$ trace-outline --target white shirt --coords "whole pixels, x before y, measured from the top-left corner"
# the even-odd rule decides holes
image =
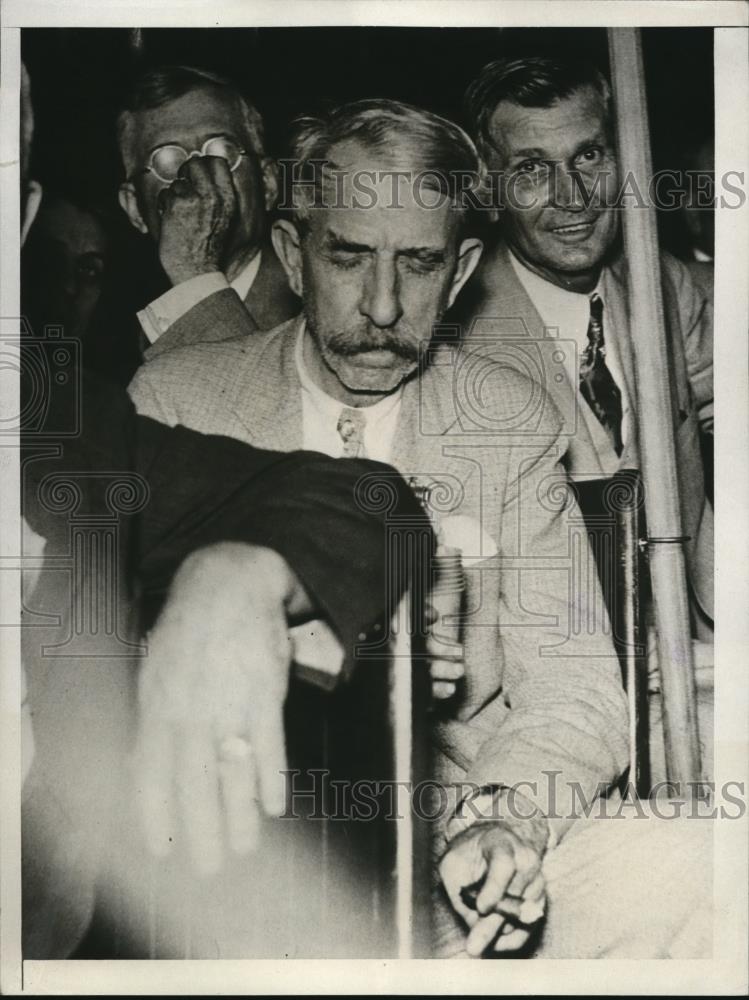
[[[218,271],[202,274],[176,285],[144,308],[138,315],[141,326],[150,343],[154,342],[195,305],[215,292],[228,288],[233,288],[244,302],[254,282],[260,267],[261,252],[260,250],[230,284],[224,274]]]
[[[304,344],[307,334],[306,325],[302,322],[296,344],[295,359],[301,383],[302,405],[303,448],[323,453],[335,458],[343,456],[344,442],[336,427],[343,410],[352,408],[330,396],[314,383],[304,363]],[[402,397],[403,386],[373,405],[359,408],[366,421],[363,432],[364,457],[383,462],[390,462]]]
[[[606,349],[606,364],[621,393],[623,417],[621,431],[623,444],[627,443],[630,423],[630,403],[616,345],[616,330],[612,329],[611,313],[606,308],[603,272],[594,291],[589,294],[569,291],[551,283],[523,265],[511,252],[510,261],[517,276],[540,316],[546,328],[556,332],[556,336],[561,340],[573,341],[576,346],[578,362],[588,343],[587,333],[590,319],[590,295],[597,294],[604,304],[603,323],[604,338]],[[579,408],[587,424],[593,428],[597,423],[597,418],[589,406],[585,404]],[[575,384],[575,391],[579,391],[579,386]]]

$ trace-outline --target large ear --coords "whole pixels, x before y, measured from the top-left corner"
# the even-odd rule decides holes
[[[483,250],[483,243],[478,237],[462,240],[458,252],[458,261],[456,271],[452,281],[448,299],[448,308],[452,305],[459,292],[471,275],[477,266]]]
[[[264,199],[266,211],[273,210],[278,199],[279,184],[278,177],[278,168],[276,162],[272,159],[266,157],[260,161],[261,174],[264,191]]]
[[[127,215],[132,225],[140,232],[144,234],[148,233],[148,228],[140,213],[137,197],[134,186],[129,182],[125,182],[120,185],[118,192],[118,199],[120,205]]]
[[[301,239],[298,229],[293,222],[280,218],[273,223],[271,237],[274,249],[285,271],[291,288],[297,296],[302,297],[303,286]]]

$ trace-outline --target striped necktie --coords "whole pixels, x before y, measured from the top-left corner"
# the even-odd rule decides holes
[[[341,412],[337,424],[337,430],[343,442],[343,456],[352,458],[365,457],[365,450],[363,436],[366,419],[363,413],[358,409],[345,407]]]
[[[623,448],[621,433],[622,427],[622,406],[621,393],[605,362],[606,350],[603,331],[603,301],[596,293],[590,296],[590,319],[587,333],[588,343],[582,354],[580,366],[579,379],[580,392],[601,424],[607,432],[617,455],[621,455]]]

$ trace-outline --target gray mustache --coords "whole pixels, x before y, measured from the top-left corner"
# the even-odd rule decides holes
[[[420,353],[418,344],[404,334],[399,335],[391,331],[384,331],[349,332],[337,334],[330,338],[327,347],[340,356],[348,357],[374,350],[387,350],[407,361],[415,362],[419,360]]]

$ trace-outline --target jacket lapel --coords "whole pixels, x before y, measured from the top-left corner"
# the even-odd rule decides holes
[[[474,290],[473,318],[468,342],[483,338],[507,338],[509,363],[516,356],[515,367],[542,385],[557,407],[567,430],[568,451],[563,460],[571,474],[587,478],[595,478],[604,474],[599,455],[599,447],[605,450],[611,444],[602,428],[601,438],[597,443],[578,409],[577,374],[577,349],[564,350],[553,330],[547,328],[512,267],[509,250],[501,243],[492,249],[482,265],[478,278],[480,289],[478,298]],[[524,358],[522,342],[526,338],[530,344]],[[617,460],[612,448],[612,461]]]
[[[250,355],[252,366],[245,379],[236,380],[234,391],[234,398],[227,402],[227,407],[244,428],[249,442],[258,447],[271,450],[286,451],[301,449],[303,445],[301,387],[295,361],[296,339],[300,329],[301,317],[296,317],[269,334],[260,334],[264,341],[263,351]]]
[[[604,271],[603,290],[606,312],[610,318],[607,323],[608,335],[615,337],[616,351],[623,375],[630,407],[629,428],[628,437],[619,464],[620,468],[637,468],[639,464],[639,446],[637,428],[638,401],[635,368],[634,346],[630,332],[628,295],[625,266],[623,260],[617,260]]]

